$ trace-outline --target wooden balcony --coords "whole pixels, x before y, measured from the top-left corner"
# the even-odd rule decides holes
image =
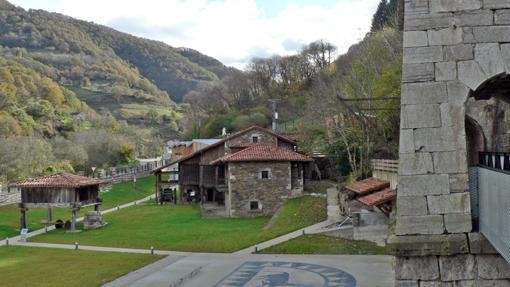
[[[222,186],[226,186],[225,172],[223,166],[201,165],[203,166],[193,165],[181,165],[179,175],[179,184],[184,185],[197,185],[206,188],[217,188]]]

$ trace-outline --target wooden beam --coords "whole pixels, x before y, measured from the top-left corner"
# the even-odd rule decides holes
[[[24,203],[24,206],[27,208],[68,208],[74,205],[73,203]]]

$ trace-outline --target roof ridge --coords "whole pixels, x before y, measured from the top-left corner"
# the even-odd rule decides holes
[[[216,164],[220,162],[233,161],[301,161],[311,161],[312,159],[307,156],[297,152],[277,145],[261,143],[258,143],[237,152],[225,155],[221,157],[210,162],[210,164]]]
[[[296,142],[286,137],[280,135],[268,129],[255,125],[254,125],[242,130],[234,133],[222,139],[218,142],[214,144],[209,145],[190,154],[160,167],[151,171],[151,173],[155,173],[164,169],[176,163],[186,160],[195,156],[200,153],[223,144],[230,139],[234,138],[251,130],[256,129],[261,130],[275,136],[280,139],[283,139],[291,143],[296,143]]]

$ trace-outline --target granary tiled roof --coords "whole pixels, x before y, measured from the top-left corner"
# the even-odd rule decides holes
[[[303,162],[312,161],[312,159],[305,155],[295,152],[291,150],[273,145],[263,144],[254,144],[249,147],[238,152],[226,155],[210,163],[215,164],[219,162],[234,162],[257,161],[284,161]]]
[[[59,173],[48,176],[40,177],[17,182],[15,182],[9,185],[11,187],[25,188],[30,187],[49,187],[72,188],[76,188],[95,185],[104,184],[108,183],[105,180],[95,179],[77,175],[66,173]]]
[[[363,196],[358,197],[357,200],[362,203],[368,206],[376,206],[392,201],[397,196],[397,192],[396,191],[389,188],[386,188],[386,189]]]

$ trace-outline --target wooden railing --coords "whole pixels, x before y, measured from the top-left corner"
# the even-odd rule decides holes
[[[372,160],[372,167],[374,171],[382,171],[398,173],[398,169],[399,161],[397,160],[373,159],[375,160]]]
[[[398,182],[398,171],[399,161],[397,160],[374,159],[372,162],[372,176],[377,178],[390,181],[391,188],[396,189]]]

